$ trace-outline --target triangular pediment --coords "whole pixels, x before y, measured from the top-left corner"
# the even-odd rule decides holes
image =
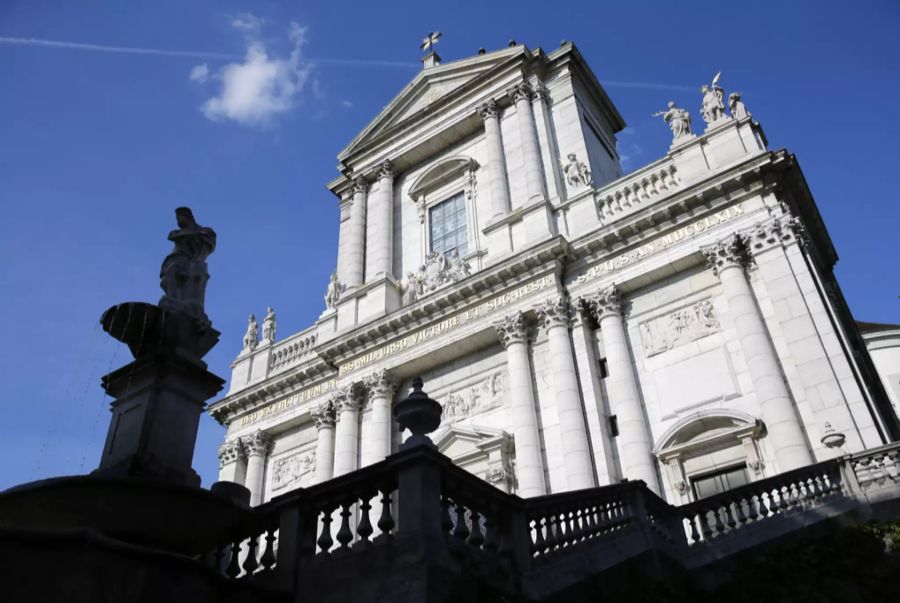
[[[489,53],[425,69],[416,76],[370,123],[338,156],[341,161],[359,149],[391,132],[395,131],[442,107],[459,91],[489,80],[491,73],[501,70],[518,57],[524,56],[528,51],[520,46]]]
[[[511,435],[501,429],[474,425],[463,426],[459,425],[452,425],[441,428],[435,435],[433,440],[441,453],[455,461],[465,460],[475,456],[485,456],[488,449],[508,445],[511,440]]]

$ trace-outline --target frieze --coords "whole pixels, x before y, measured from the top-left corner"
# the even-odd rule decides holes
[[[315,398],[334,389],[336,384],[335,378],[300,391],[288,397],[258,409],[242,417],[239,423],[241,426],[253,423],[267,417],[281,412],[308,400]]]
[[[653,356],[689,343],[720,331],[720,322],[712,302],[707,299],[659,317],[647,321],[640,324],[640,331],[642,346],[647,356]]]
[[[272,467],[272,481],[271,486],[272,490],[279,490],[298,483],[302,480],[304,476],[314,471],[316,463],[316,457],[314,449],[313,451],[303,452],[295,454],[275,460]]]
[[[472,320],[488,316],[520,299],[547,288],[554,286],[555,280],[553,276],[544,276],[520,287],[498,296],[419,331],[406,336],[394,342],[360,356],[339,366],[339,375],[342,376],[365,367],[375,362],[392,356],[407,349],[446,333],[451,332]]]
[[[487,412],[502,405],[503,393],[503,377],[501,372],[496,372],[480,382],[462,391],[448,394],[441,402],[443,408],[442,417],[442,423],[448,425],[469,417]]]
[[[664,250],[684,240],[689,239],[714,227],[744,214],[744,208],[738,204],[714,214],[686,225],[668,234],[635,249],[599,263],[591,267],[575,279],[576,283],[583,284],[606,274],[626,267],[654,254]]]

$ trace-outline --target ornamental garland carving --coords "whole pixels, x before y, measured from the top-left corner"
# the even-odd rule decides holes
[[[506,347],[514,343],[528,343],[528,330],[524,314],[518,312],[504,317],[493,325],[502,344]]]
[[[413,303],[422,297],[459,281],[471,275],[469,263],[455,252],[448,254],[444,254],[437,252],[431,252],[426,256],[424,264],[415,272],[408,273],[407,277],[401,281],[401,289],[404,305]]]
[[[316,462],[316,455],[314,450],[312,451],[302,452],[275,460],[272,466],[272,490],[278,490],[303,481],[303,478],[315,470]]]
[[[720,331],[720,321],[711,300],[702,301],[640,324],[640,331],[643,348],[647,356],[652,356],[678,347]]]
[[[443,408],[442,417],[442,424],[450,424],[466,418],[486,412],[503,404],[503,376],[501,372],[495,372],[480,382],[462,391],[448,394],[441,402]]]
[[[745,242],[743,237],[739,234],[734,234],[721,240],[710,246],[700,249],[707,259],[707,263],[716,275],[724,268],[731,266],[738,266],[742,267],[746,266],[748,260]]]
[[[569,328],[571,321],[571,308],[568,300],[562,296],[558,296],[546,300],[537,305],[535,309],[539,320],[542,326],[548,330],[554,326],[563,326]]]

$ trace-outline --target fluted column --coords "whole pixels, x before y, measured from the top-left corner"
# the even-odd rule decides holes
[[[544,199],[543,172],[540,155],[540,149],[537,137],[533,110],[531,100],[534,94],[530,86],[526,82],[521,82],[509,90],[509,94],[516,106],[521,148],[523,153],[527,197],[529,201],[536,198]]]
[[[393,261],[393,188],[394,172],[390,160],[385,160],[376,172],[377,188],[369,198],[370,207],[367,217],[366,281],[370,281],[381,275],[392,275]]]
[[[509,197],[508,180],[500,127],[500,111],[495,101],[491,100],[478,107],[479,114],[484,122],[487,147],[489,182],[492,207],[492,218],[505,215],[509,212],[511,207]]]
[[[320,483],[333,478],[335,450],[335,428],[336,418],[334,404],[330,400],[323,403],[312,413],[317,431],[315,483]]]
[[[218,481],[227,481],[243,485],[245,481],[246,475],[247,464],[246,452],[240,438],[225,441],[218,449],[219,467]]]
[[[360,392],[355,384],[335,393],[332,397],[336,413],[334,468],[333,476],[337,477],[358,469],[359,435],[359,412],[361,400]]]
[[[710,266],[720,279],[730,315],[735,327],[750,375],[771,446],[781,472],[812,464],[813,460],[798,416],[762,315],[757,305],[745,271],[747,256],[744,241],[740,235],[732,235],[702,250]]]
[[[251,506],[255,506],[261,503],[263,495],[266,459],[271,445],[271,440],[268,435],[259,430],[241,439],[247,455],[247,468],[245,485],[250,491],[251,496],[250,501]]]
[[[366,243],[366,229],[367,197],[368,186],[365,180],[358,177],[354,182],[352,188],[352,204],[350,208],[349,243],[347,250],[345,285],[350,286],[355,286],[363,283],[365,263]]]
[[[550,351],[550,359],[567,482],[567,491],[594,487],[596,484],[584,414],[576,373],[575,363],[569,331],[570,323],[570,308],[568,300],[560,296],[546,301],[536,308],[538,316],[547,333]]]
[[[657,462],[652,452],[652,445],[629,349],[622,313],[620,297],[616,287],[612,286],[585,299],[595,315],[601,330],[607,360],[608,374],[606,381],[611,410],[616,415],[619,434],[616,439],[624,478],[632,480],[643,480],[649,488],[658,494],[661,492],[657,475]]]
[[[529,359],[527,327],[523,313],[516,313],[506,317],[494,325],[498,335],[507,352],[507,365],[509,373],[509,391],[517,467],[518,494],[523,497],[539,496],[546,493],[543,461],[535,400],[532,384],[532,373]]]
[[[392,401],[396,386],[387,371],[381,370],[374,373],[368,377],[365,384],[368,392],[368,398],[370,409],[368,419],[363,421],[362,426],[360,462],[361,466],[366,466],[384,460],[391,452],[392,419],[391,415]]]

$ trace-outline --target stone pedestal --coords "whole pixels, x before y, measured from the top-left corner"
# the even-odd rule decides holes
[[[171,353],[159,352],[144,356],[102,378],[102,385],[107,394],[116,398],[111,407],[113,415],[96,475],[156,478],[199,487],[200,479],[191,467],[200,416],[204,409],[205,401],[221,390],[225,381],[208,371],[204,363]]]

